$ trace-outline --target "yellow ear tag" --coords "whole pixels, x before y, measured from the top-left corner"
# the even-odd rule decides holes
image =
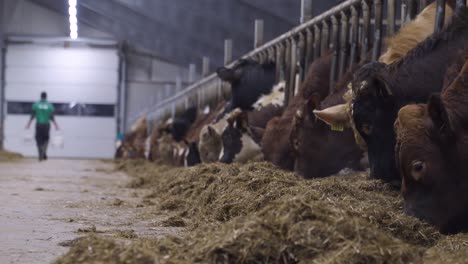
[[[344,125],[340,125],[342,124],[338,125],[334,124],[335,125],[331,125],[331,129],[332,131],[343,132],[344,130]]]

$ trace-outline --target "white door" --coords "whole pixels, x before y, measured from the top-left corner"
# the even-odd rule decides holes
[[[51,141],[63,137],[63,146],[49,146],[49,156],[67,158],[112,158],[115,149],[117,92],[119,59],[117,50],[105,48],[92,48],[85,46],[73,47],[38,45],[12,45],[7,46],[5,75],[6,80],[5,93],[7,115],[5,121],[5,139],[4,144],[6,149],[31,157],[37,156],[36,144],[32,138],[34,131],[34,126],[28,131],[24,130],[29,117],[32,103],[37,102],[42,91],[47,92],[49,101],[54,104],[56,111],[56,119],[61,128],[57,133],[52,128]]]

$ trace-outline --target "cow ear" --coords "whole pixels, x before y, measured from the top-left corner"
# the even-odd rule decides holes
[[[320,96],[318,93],[315,93],[307,100],[306,107],[307,112],[310,116],[314,116],[314,111],[320,109],[320,105],[321,99],[320,101]]]
[[[225,67],[221,67],[216,70],[218,77],[224,81],[229,82],[233,82],[241,78],[242,70],[241,68],[235,69],[230,69]]]
[[[430,98],[427,106],[428,110],[428,114],[433,123],[433,127],[436,137],[440,139],[445,142],[446,142],[453,138],[454,133],[453,128],[450,121],[449,116],[441,98],[440,94],[433,94]]]
[[[211,136],[215,136],[217,133],[213,127],[212,126],[208,126],[208,134]]]
[[[381,98],[388,98],[393,96],[393,92],[390,85],[389,84],[385,79],[381,78],[376,78],[375,81],[376,87],[376,95]]]
[[[236,127],[239,129],[244,131],[248,129],[248,117],[247,112],[244,111],[237,115],[236,120]]]
[[[331,126],[344,126],[350,122],[348,113],[347,108],[348,110],[348,105],[346,104],[339,104],[341,105],[337,105],[321,110],[315,110],[314,113],[316,117]]]

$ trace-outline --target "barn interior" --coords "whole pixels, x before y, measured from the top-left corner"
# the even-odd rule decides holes
[[[466,263],[468,258],[468,178],[460,175],[466,160],[464,113],[465,105],[451,111],[454,102],[464,102],[462,89],[468,89],[468,11],[466,0],[82,0],[0,0],[0,235],[0,263]],[[358,110],[359,101],[370,96],[364,92],[375,84],[378,105],[366,106],[364,115]],[[420,144],[432,149],[424,158],[407,161],[411,146],[420,151]],[[438,134],[452,128],[448,137],[422,142],[439,120]],[[397,89],[421,84],[417,95]],[[454,143],[454,153],[442,147]],[[433,152],[444,157],[432,161]],[[447,109],[436,115],[431,109]],[[414,108],[426,112],[414,115]],[[378,126],[386,121],[385,130]]]

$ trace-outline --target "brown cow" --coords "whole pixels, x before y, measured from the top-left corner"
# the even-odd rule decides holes
[[[324,93],[328,92],[328,85],[324,87],[312,87],[311,90],[315,90],[315,94],[306,99],[306,103],[299,108],[293,122],[293,128],[290,137],[292,147],[295,153],[295,172],[307,178],[325,177],[337,173],[344,168],[348,168],[358,170],[362,169],[361,164],[361,160],[363,157],[363,151],[356,145],[352,130],[348,127],[335,127],[331,129],[328,124],[315,118],[314,111],[327,107],[338,105],[344,102],[343,95],[348,90],[347,85],[352,77],[352,71],[349,71],[337,85],[337,90],[323,100],[321,100]],[[316,78],[324,78],[321,76],[313,76]]]
[[[146,158],[145,154],[145,150],[146,140],[148,136],[148,131],[147,133],[148,127],[146,117],[142,115],[135,123],[132,127],[130,133],[126,134],[121,144],[117,149],[115,155],[115,159],[144,159]]]
[[[284,170],[294,170],[294,155],[290,143],[290,136],[292,128],[293,119],[297,111],[305,101],[305,98],[309,98],[312,94],[311,87],[316,87],[327,88],[322,91],[322,99],[326,96],[328,92],[332,56],[330,53],[318,59],[311,63],[305,80],[301,86],[297,94],[290,102],[281,117],[276,117],[270,120],[265,130],[261,144],[265,160],[269,161]]]
[[[455,64],[451,71],[458,68],[459,74],[455,80],[451,81],[452,77],[445,83],[450,85],[439,95],[432,95],[427,105],[408,105],[400,109],[395,126],[397,136],[396,159],[402,178],[402,193],[405,200],[405,209],[407,213],[423,219],[437,226],[446,234],[468,229],[468,178],[466,173],[468,169],[468,55],[467,48],[461,58],[463,63]],[[461,71],[459,65],[463,65]]]

